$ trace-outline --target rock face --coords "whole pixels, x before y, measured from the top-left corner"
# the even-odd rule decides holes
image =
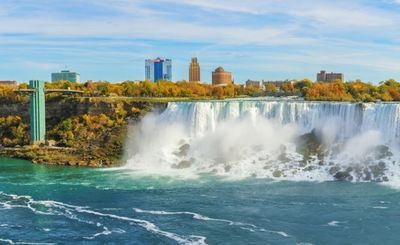
[[[296,148],[297,152],[298,152],[304,156],[304,163],[306,163],[312,156],[316,156],[319,158],[318,159],[322,160],[324,155],[325,150],[326,150],[320,139],[318,138],[316,130],[315,129],[310,132],[311,133],[305,134],[303,135],[298,138],[296,142]]]
[[[353,180],[353,176],[349,173],[351,172],[345,171],[339,171],[341,172],[337,172],[334,176],[336,180],[343,181],[351,181]]]
[[[372,149],[363,157],[351,164],[351,166],[344,164],[336,164],[333,162],[326,163],[324,158],[330,153],[330,156],[341,153],[341,144],[336,144],[328,153],[328,150],[318,137],[316,130],[312,130],[312,132],[303,135],[298,138],[296,143],[297,147],[297,152],[303,155],[303,160],[300,164],[304,171],[310,171],[321,166],[329,166],[326,170],[335,180],[342,181],[361,181],[384,182],[389,180],[386,172],[387,168],[386,164],[384,160],[390,159],[393,155],[388,146],[382,145],[377,146]],[[317,161],[312,161],[313,166],[309,163],[311,159]]]
[[[121,108],[128,113],[127,117],[139,114],[144,111],[147,111],[151,109],[161,111],[165,109],[168,103],[155,103],[139,101],[128,98],[111,98],[107,97],[93,98],[79,98],[69,97],[67,98],[63,98],[56,100],[52,100],[46,101],[46,125],[48,128],[54,126],[58,123],[67,118],[88,114],[89,115],[95,115],[104,114],[111,117],[114,115],[117,109]],[[15,116],[21,116],[24,122],[29,122],[29,102],[20,102],[22,103],[6,104],[0,104],[0,117]]]
[[[0,156],[20,158],[30,160],[35,163],[75,166],[102,167],[106,167],[120,164],[122,157],[128,122],[137,122],[148,110],[156,110],[161,111],[166,108],[167,103],[155,103],[139,101],[132,98],[108,97],[90,98],[60,97],[62,98],[52,99],[46,102],[46,126],[48,135],[51,135],[51,130],[63,121],[71,118],[82,117],[89,115],[98,115],[102,114],[114,120],[119,120],[118,127],[112,127],[104,137],[93,137],[90,139],[73,139],[76,141],[69,145],[76,148],[54,147],[55,142],[44,146],[34,148],[29,146],[18,148],[0,148]],[[24,122],[29,123],[29,103],[25,102],[11,104],[0,104],[0,117],[6,117],[12,115],[22,117]],[[183,155],[186,150],[184,146],[181,150]],[[183,162],[180,167],[186,167]]]

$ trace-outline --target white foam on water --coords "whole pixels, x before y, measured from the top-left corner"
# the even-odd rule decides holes
[[[138,213],[144,213],[162,215],[182,215],[180,214],[188,215],[192,216],[194,219],[208,221],[214,221],[223,222],[231,224],[235,224],[235,222],[229,220],[221,219],[209,218],[211,217],[204,216],[200,214],[192,212],[170,212],[166,211],[150,210],[144,210],[136,208],[133,208],[134,211]]]
[[[42,243],[28,242],[18,241],[14,241],[10,239],[8,239],[0,238],[0,242],[2,243],[11,244],[28,245],[52,245],[55,243]]]
[[[341,176],[348,180],[363,182],[368,181],[386,182],[391,186],[400,186],[400,103],[357,104],[353,103],[252,100],[231,100],[229,101],[187,102],[169,103],[165,111],[160,114],[152,113],[146,116],[139,125],[132,126],[127,144],[127,163],[122,169],[145,175],[164,175],[183,178],[197,178],[203,174],[219,175],[233,180],[251,177],[297,181],[331,181]],[[318,141],[321,146],[309,146]],[[346,175],[334,175],[339,172],[346,172]],[[305,150],[301,149],[301,144],[306,144]],[[307,154],[308,149],[314,150]]]
[[[155,234],[161,235],[171,239],[174,240],[180,244],[203,244],[201,241],[205,240],[205,238],[201,237],[202,239],[195,240],[191,240],[190,237],[186,237],[170,232],[164,231],[160,229],[154,224],[148,221],[144,220],[138,219],[122,216],[120,216],[112,214],[102,213],[95,211],[93,211],[79,208],[75,211],[82,213],[85,213],[94,215],[99,216],[106,217],[110,218],[124,221],[128,221],[137,225],[138,225]],[[199,237],[201,236],[197,236],[195,237]]]
[[[15,244],[12,240],[8,239],[6,239],[0,238],[0,241],[6,243],[11,244]]]
[[[347,221],[338,221],[334,220],[329,222],[325,225],[327,226],[336,227],[338,227],[342,224],[346,224],[349,222]]]
[[[126,233],[126,231],[122,229],[113,229],[109,230],[108,227],[104,226],[103,227],[104,230],[101,232],[93,234],[92,236],[84,237],[83,238],[90,240],[92,240],[96,238],[97,237],[102,235],[107,236],[113,233],[121,234]],[[99,223],[97,223],[97,226],[101,226],[101,224]]]
[[[388,207],[384,206],[375,206],[371,208],[375,209],[388,209]]]
[[[134,211],[138,213],[142,213],[160,215],[190,215],[194,219],[205,221],[209,221],[227,223],[228,225],[235,226],[239,226],[240,229],[246,230],[252,232],[260,231],[263,232],[274,233],[284,237],[289,237],[291,236],[282,231],[275,231],[256,226],[257,225],[246,223],[233,221],[225,219],[223,219],[211,218],[197,213],[184,211],[178,212],[174,212],[159,210],[145,210],[137,208],[133,208]]]
[[[287,233],[280,231],[279,232],[275,232],[278,234],[284,237],[290,237]]]
[[[150,232],[173,240],[179,244],[185,244],[183,245],[193,244],[200,245],[205,244],[206,237],[194,235],[185,236],[162,230],[157,226],[155,224],[145,220],[138,219],[90,210],[89,207],[86,207],[71,205],[60,202],[48,200],[38,201],[29,196],[21,196],[0,192],[0,196],[1,204],[6,204],[10,209],[17,208],[23,208],[32,211],[34,214],[39,215],[62,216],[66,218],[98,227],[100,227],[104,230],[91,236],[86,236],[83,238],[92,240],[101,235],[109,235],[113,233],[117,233],[121,234],[127,231],[117,228],[110,229],[99,222],[93,221],[93,218],[90,219],[79,214],[87,214],[96,218],[103,217],[122,221],[126,221],[130,224],[139,226]]]

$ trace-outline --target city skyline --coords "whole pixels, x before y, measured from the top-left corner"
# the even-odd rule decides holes
[[[211,72],[220,65],[234,74],[234,80],[241,84],[248,79],[258,80],[267,79],[274,80],[314,78],[316,72],[322,69],[343,72],[348,80],[360,79],[376,83],[389,78],[400,80],[400,31],[397,26],[400,21],[400,1],[390,0],[321,1],[313,0],[302,3],[290,0],[276,1],[222,1],[200,0],[191,2],[175,0],[145,2],[136,0],[95,0],[81,1],[75,0],[60,2],[44,0],[31,2],[4,0],[0,4],[0,52],[0,80],[10,80],[27,81],[31,79],[41,79],[50,80],[50,72],[66,69],[78,71],[82,74],[81,80],[107,80],[112,81],[143,80],[143,61],[149,57],[168,57],[174,61],[174,80],[188,80],[188,65],[191,57],[198,57],[202,62],[201,76],[205,82],[211,82]],[[163,28],[156,28],[163,22]]]

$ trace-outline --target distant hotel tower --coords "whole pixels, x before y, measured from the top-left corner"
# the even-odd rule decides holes
[[[75,72],[71,72],[67,70],[63,70],[63,71],[56,73],[52,73],[51,76],[52,82],[63,81],[68,81],[74,83],[80,83],[80,74]]]
[[[197,58],[192,58],[192,60],[190,64],[189,71],[189,81],[192,82],[200,82],[200,66],[198,62]]]
[[[222,67],[218,67],[213,73],[212,71],[212,85],[225,85],[232,84],[232,76],[231,72],[226,72]]]
[[[317,82],[332,82],[338,80],[342,82],[344,82],[344,77],[343,73],[326,73],[325,69],[324,71],[323,69],[321,72],[317,74]]]
[[[145,80],[149,81],[156,82],[160,80],[166,80],[171,81],[172,79],[172,60],[170,59],[163,59],[157,58],[155,59],[149,59],[145,60]]]

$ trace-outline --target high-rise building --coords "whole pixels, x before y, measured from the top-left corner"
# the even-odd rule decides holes
[[[231,72],[226,72],[222,67],[218,67],[213,73],[212,71],[212,85],[226,85],[231,84],[233,83],[232,79],[232,75]]]
[[[80,83],[80,74],[75,72],[71,72],[67,70],[63,70],[63,71],[56,73],[52,73],[51,76],[52,82],[55,82],[63,80],[63,81],[67,81],[75,83]]]
[[[156,82],[160,80],[166,80],[171,81],[172,79],[172,60],[170,59],[165,59],[157,58],[155,59],[149,59],[145,60],[145,80],[150,81]]]
[[[319,72],[321,73],[317,73],[317,82],[332,82],[338,80],[342,82],[344,82],[344,77],[343,73],[332,73],[334,72],[328,73],[324,70],[323,70]]]
[[[197,58],[192,58],[189,69],[189,81],[192,82],[200,82],[200,66],[198,62]]]

